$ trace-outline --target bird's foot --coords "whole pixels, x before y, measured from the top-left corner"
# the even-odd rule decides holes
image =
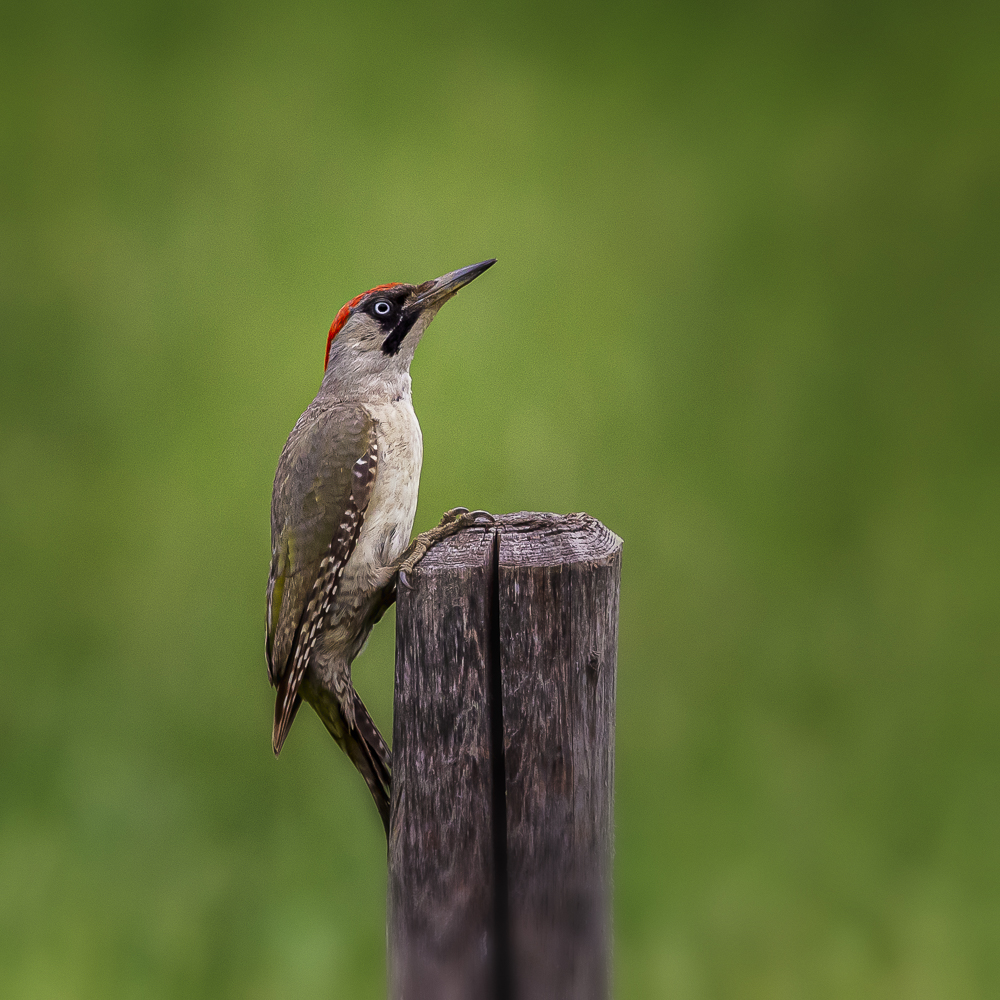
[[[412,589],[407,579],[407,574],[411,572],[432,546],[465,528],[480,524],[494,523],[495,519],[493,515],[483,510],[470,511],[463,507],[456,507],[446,512],[436,527],[419,535],[413,540],[396,567],[399,583],[407,589]]]

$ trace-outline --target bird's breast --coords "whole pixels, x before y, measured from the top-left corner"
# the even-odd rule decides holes
[[[375,482],[355,551],[345,568],[345,583],[349,589],[366,589],[367,581],[355,577],[396,562],[408,543],[416,512],[422,456],[422,438],[419,424],[409,397],[394,402],[367,406],[374,420],[378,445],[378,461]]]

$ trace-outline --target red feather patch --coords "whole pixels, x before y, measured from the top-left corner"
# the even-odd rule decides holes
[[[366,296],[372,292],[398,287],[400,283],[391,283],[377,286],[354,297],[339,310],[331,326],[328,337],[324,362],[324,372],[328,366],[330,350],[333,340],[347,321],[352,311],[360,302]]]

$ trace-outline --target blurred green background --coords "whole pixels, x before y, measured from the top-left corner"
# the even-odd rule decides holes
[[[419,281],[493,255],[500,263],[441,313],[420,349],[412,372],[426,449],[417,529],[451,506],[591,512],[624,537],[617,744],[615,970],[619,998],[971,998],[1000,996],[1000,590],[997,579],[1000,490],[1000,17],[997,5],[682,3],[658,7],[433,4],[70,3],[42,0],[0,14],[0,504],[3,620],[0,737],[0,996],[14,998],[383,997],[385,844],[365,786],[310,712],[302,713],[279,763],[270,754],[271,701],[262,650],[271,478],[285,436],[319,384],[327,326],[343,301],[378,282]],[[386,732],[391,729],[392,617],[354,667],[358,685]]]

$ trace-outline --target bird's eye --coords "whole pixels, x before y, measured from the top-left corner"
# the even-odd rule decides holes
[[[391,311],[391,304],[385,300],[378,300],[374,306],[374,312],[379,316],[387,316]]]

